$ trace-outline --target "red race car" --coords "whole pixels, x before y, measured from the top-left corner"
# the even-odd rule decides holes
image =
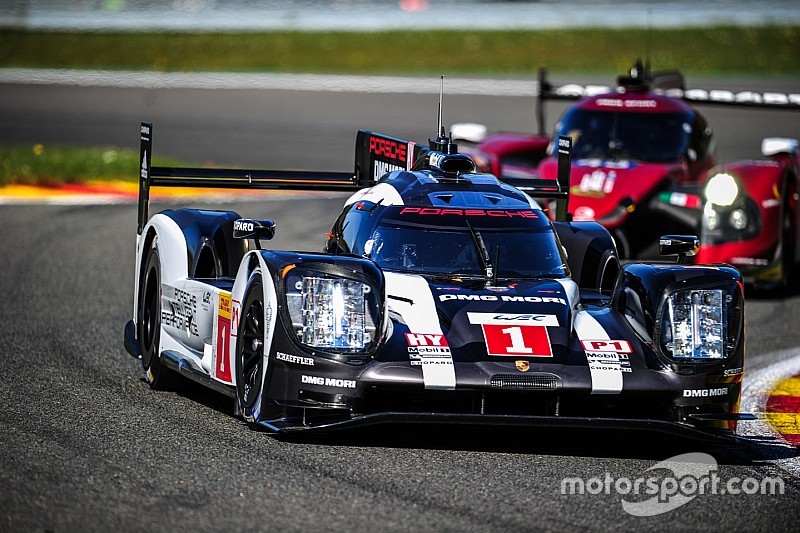
[[[474,143],[467,151],[480,168],[524,189],[527,182],[536,186],[556,180],[557,166],[550,140],[559,135],[572,137],[573,147],[569,209],[574,220],[596,220],[612,231],[622,257],[636,257],[665,232],[696,232],[702,241],[697,263],[726,262],[739,268],[749,284],[763,286],[784,286],[798,259],[800,167],[797,139],[765,138],[762,145],[763,161],[742,161],[716,166],[713,155],[714,141],[710,126],[692,104],[706,104],[793,109],[800,110],[800,94],[686,90],[680,72],[652,74],[638,62],[629,75],[618,78],[618,87],[568,85],[553,87],[542,70],[539,79],[538,112],[539,134],[507,133],[486,134],[486,128],[477,124],[454,124],[452,137]],[[548,100],[577,100],[559,120],[553,138],[544,133],[544,102]]]

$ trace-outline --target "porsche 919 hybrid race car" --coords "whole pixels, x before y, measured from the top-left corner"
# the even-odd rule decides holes
[[[545,133],[544,102],[548,100],[577,100],[558,121],[554,134],[570,136],[574,142],[571,189],[574,220],[598,221],[613,233],[622,257],[635,257],[658,236],[657,231],[689,232],[698,234],[702,243],[695,260],[700,263],[727,262],[741,269],[746,283],[766,287],[787,286],[791,273],[800,258],[800,212],[797,195],[800,190],[800,163],[797,139],[767,138],[762,143],[763,162],[750,160],[715,166],[713,133],[706,119],[691,104],[696,104],[800,110],[800,94],[737,92],[718,90],[684,90],[683,76],[676,72],[653,74],[639,62],[628,75],[618,78],[618,88],[570,84],[553,88],[542,71],[539,78],[538,109],[539,134],[497,133],[486,136],[486,128],[476,124],[453,124],[452,136],[476,143],[471,153],[479,168],[516,183],[526,179],[551,181],[556,179],[556,159],[547,152],[552,139]]]
[[[735,435],[744,363],[744,297],[740,273],[732,267],[683,265],[675,262],[619,264],[612,236],[597,222],[568,222],[570,138],[559,138],[561,181],[547,187],[520,190],[474,168],[474,162],[442,133],[427,146],[367,131],[357,132],[355,173],[302,172],[151,167],[152,124],[141,123],[141,171],[133,316],[124,329],[126,351],[139,358],[151,388],[165,388],[180,374],[233,398],[238,413],[253,427],[281,433],[399,422],[494,425],[637,428],[703,438]],[[262,249],[259,242],[275,235],[274,221],[244,219],[234,212],[191,209],[168,210],[148,217],[150,186],[182,186],[352,190],[320,253]],[[661,237],[662,253],[684,257],[697,250],[697,238],[677,235]],[[552,221],[535,198],[556,198],[559,221]]]

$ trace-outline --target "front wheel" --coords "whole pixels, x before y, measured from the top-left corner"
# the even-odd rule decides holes
[[[254,274],[242,310],[242,318],[239,326],[235,360],[236,388],[238,409],[246,421],[250,423],[257,423],[259,415],[264,372],[264,342],[265,336],[263,287],[261,281],[257,278],[258,274]]]

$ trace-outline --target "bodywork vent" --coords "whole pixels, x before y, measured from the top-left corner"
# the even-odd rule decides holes
[[[529,374],[497,374],[492,376],[490,384],[493,389],[512,390],[531,390],[552,391],[561,388],[561,381],[557,375],[546,373],[533,373]]]

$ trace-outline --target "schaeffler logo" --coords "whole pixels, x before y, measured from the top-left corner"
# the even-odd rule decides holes
[[[766,477],[761,479],[733,477],[723,481],[717,473],[717,463],[713,456],[703,453],[687,453],[670,458],[647,469],[644,476],[633,479],[626,477],[615,477],[606,471],[603,477],[595,477],[585,480],[581,478],[564,478],[561,483],[561,495],[607,495],[616,494],[622,496],[621,503],[623,509],[632,516],[648,517],[667,513],[690,502],[698,496],[723,494],[738,495],[783,495],[785,490],[783,478],[777,477]]]

